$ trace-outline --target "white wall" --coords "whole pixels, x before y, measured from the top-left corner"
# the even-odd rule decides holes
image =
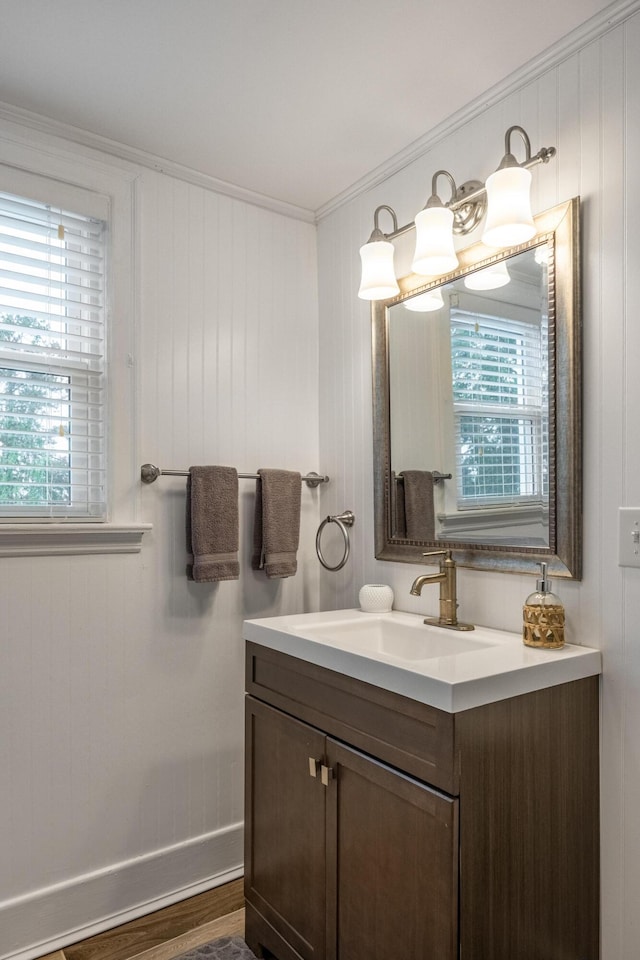
[[[5,120],[0,122],[0,159],[23,156],[46,172],[65,165],[65,176],[82,180],[99,169],[105,178],[134,178],[135,306],[131,315],[117,314],[114,323],[135,323],[136,349],[135,465],[126,481],[139,520],[154,523],[138,555],[0,558],[0,955],[36,956],[132,916],[242,874],[243,618],[318,608],[318,567],[314,547],[320,491],[302,487],[302,533],[297,577],[273,582],[249,568],[255,482],[240,480],[241,578],[237,583],[193,584],[185,580],[184,478],[162,478],[148,488],[139,483],[139,466],[147,460],[165,468],[185,469],[192,463],[223,463],[252,474],[259,466],[323,472],[318,453],[318,350],[315,227],[147,169],[134,167]]]
[[[353,561],[342,573],[322,579],[322,606],[327,609],[354,606],[359,586],[368,581],[391,583],[395,591],[397,608],[437,614],[437,591],[425,591],[420,599],[409,598],[409,587],[419,568],[374,560],[369,307],[356,298],[359,276],[358,248],[371,233],[374,207],[384,202],[393,206],[404,224],[422,207],[432,172],[444,166],[460,181],[489,174],[502,156],[504,131],[515,122],[527,128],[535,152],[541,145],[558,147],[557,159],[534,172],[533,201],[537,211],[579,194],[582,198],[584,335],[584,577],[582,582],[555,583],[566,604],[570,639],[604,650],[602,718],[602,820],[603,960],[636,960],[640,953],[638,906],[640,899],[640,627],[640,571],[617,566],[617,507],[640,505],[640,449],[637,412],[640,407],[640,326],[637,307],[640,302],[640,240],[636,164],[640,143],[640,13],[631,18],[561,57],[537,77],[528,74],[494,97],[489,96],[461,123],[455,118],[433,138],[425,154],[328,214],[319,227],[321,370],[321,458],[325,469],[343,479],[326,492],[327,505],[352,508],[358,519],[353,531]],[[532,586],[528,577],[460,570],[461,617],[478,623],[520,630],[522,602]]]

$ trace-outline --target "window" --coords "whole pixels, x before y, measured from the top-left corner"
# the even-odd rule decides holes
[[[485,506],[541,502],[548,492],[548,477],[544,467],[548,445],[548,381],[546,347],[546,318],[533,322],[482,315],[455,309],[451,315],[452,368],[459,509],[475,509]]]
[[[105,221],[52,207],[35,200],[0,192],[0,518],[104,520],[107,515],[105,411]]]

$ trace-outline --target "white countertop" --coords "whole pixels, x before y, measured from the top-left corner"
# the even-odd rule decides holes
[[[570,644],[556,650],[542,650],[525,647],[519,634],[479,626],[467,633],[425,626],[421,616],[395,611],[384,614],[364,613],[355,609],[246,620],[242,637],[253,642],[452,713],[600,673],[602,669],[601,653],[597,649]],[[429,649],[425,657],[420,653],[423,642]]]

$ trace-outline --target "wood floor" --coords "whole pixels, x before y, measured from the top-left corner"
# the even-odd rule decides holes
[[[240,879],[98,935],[48,955],[40,960],[151,960],[170,960],[196,947],[222,936],[242,936],[244,932],[243,883]]]

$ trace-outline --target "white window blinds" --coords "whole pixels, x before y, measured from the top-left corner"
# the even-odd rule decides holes
[[[106,518],[105,361],[104,285],[105,269],[105,222],[20,197],[0,192],[0,516],[15,518],[57,518],[102,520]]]
[[[545,467],[549,442],[548,429],[548,362],[546,352],[546,318],[538,314],[536,322],[481,315],[454,310],[451,316],[452,371],[459,508],[540,501],[547,492],[548,479]]]

